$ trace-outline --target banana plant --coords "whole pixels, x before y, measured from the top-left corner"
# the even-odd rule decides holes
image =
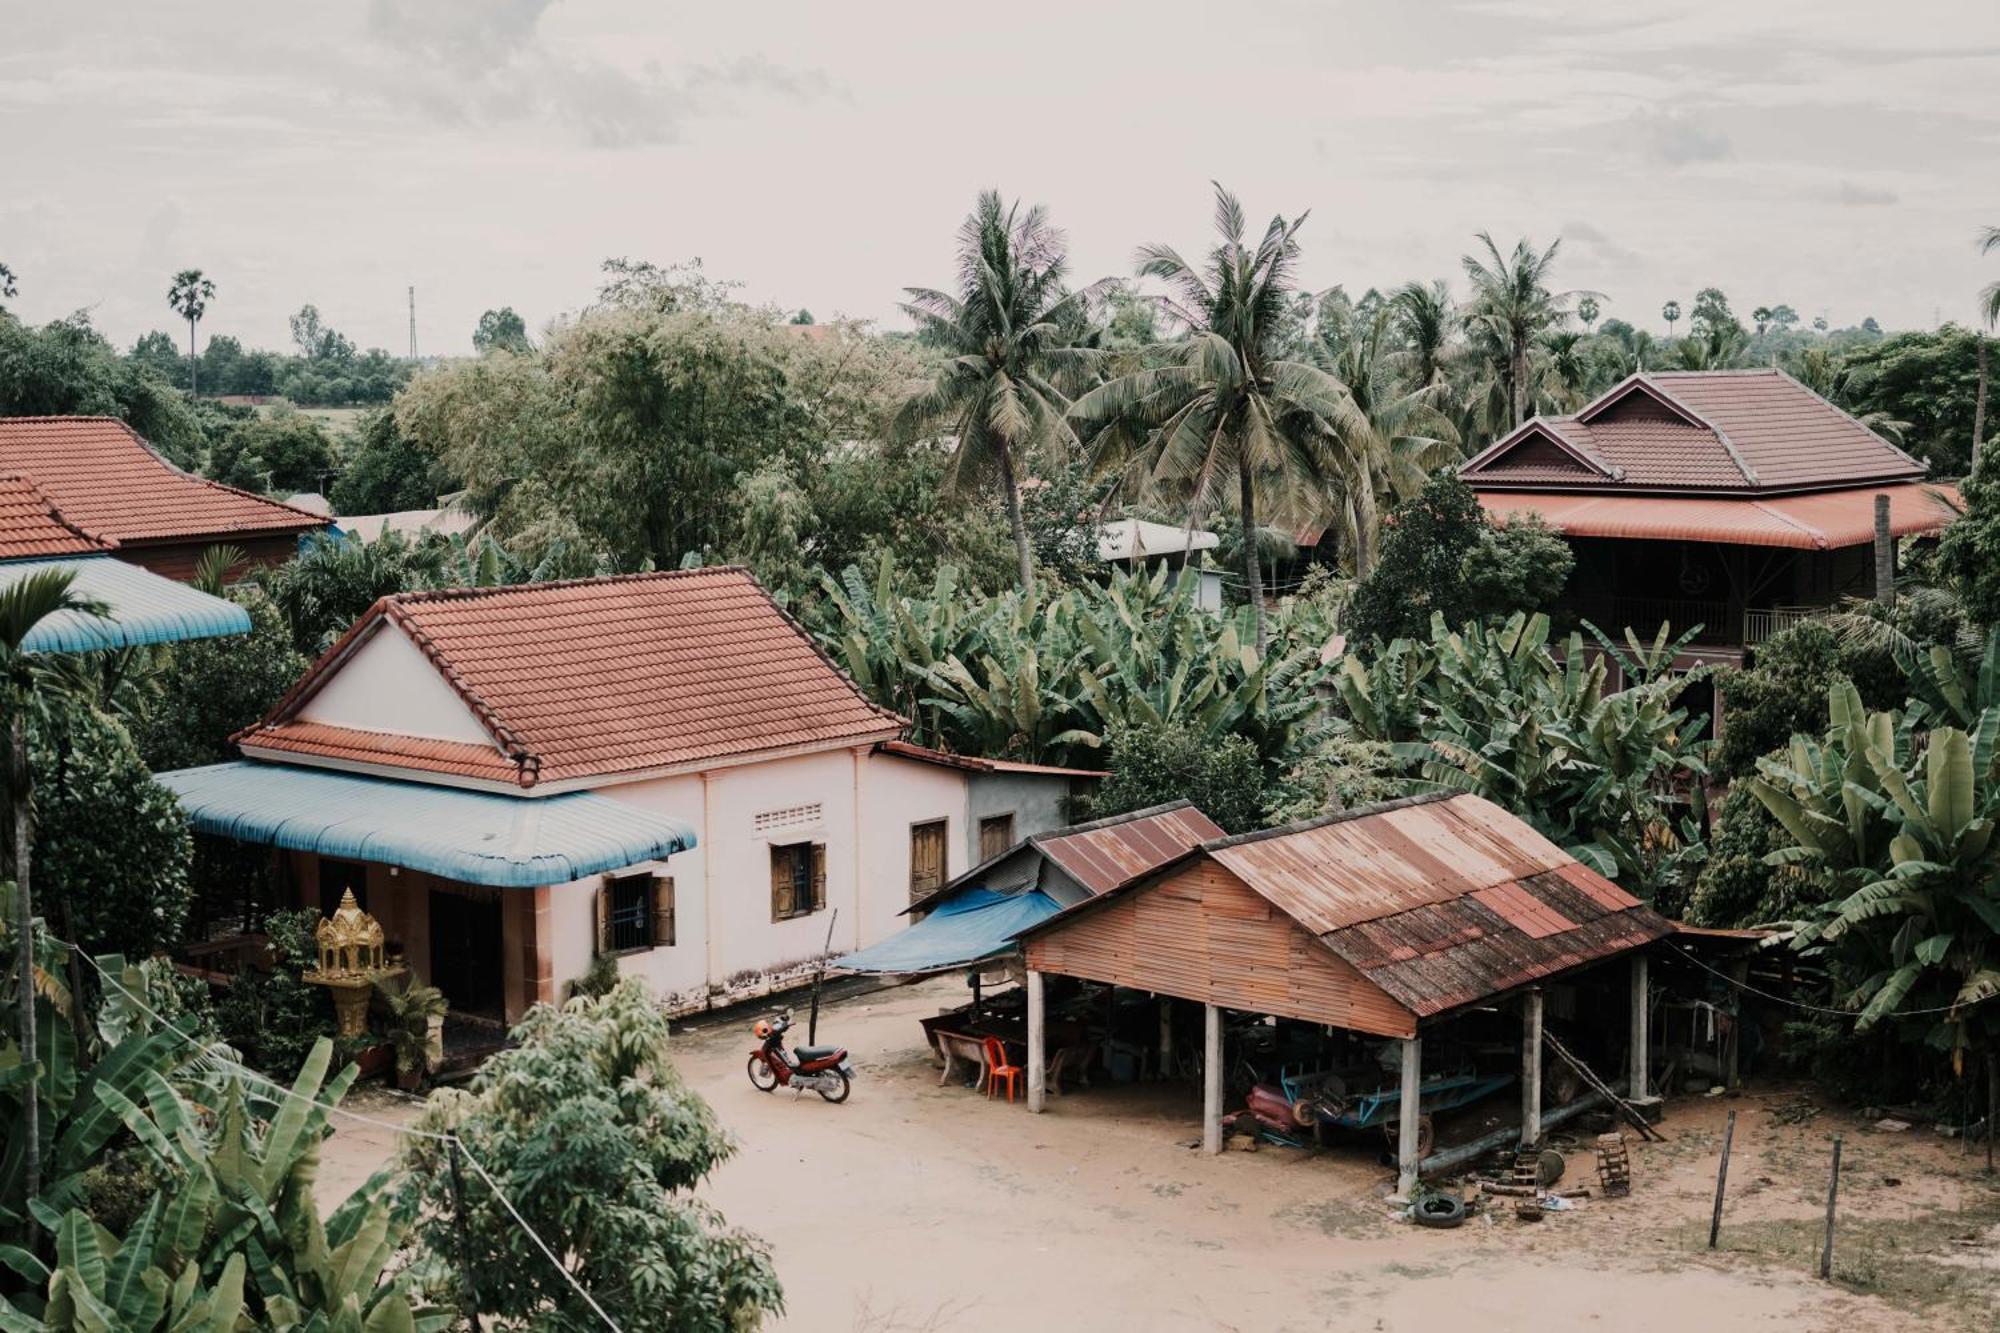
[[[49,1267],[23,1250],[8,1257],[18,1273],[47,1291],[40,1313],[33,1315],[0,1298],[0,1333],[233,1333],[244,1323],[247,1258],[242,1252],[230,1256],[213,1282],[205,1282],[190,1245],[199,1236],[184,1197],[170,1205],[164,1196],[156,1194],[123,1242],[95,1224],[78,1208],[66,1212],[55,1231],[55,1264]]]

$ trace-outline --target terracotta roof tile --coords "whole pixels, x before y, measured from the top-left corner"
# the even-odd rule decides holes
[[[32,482],[20,476],[0,475],[0,561],[102,553],[111,549],[111,544],[89,535],[66,520]]]
[[[294,720],[260,729],[243,739],[245,747],[261,756],[264,752],[374,764],[389,767],[411,767],[459,776],[510,782],[518,781],[519,767],[495,746],[369,731],[304,720]]]
[[[1460,471],[1472,486],[1555,485],[1595,490],[1635,489],[1774,494],[1921,478],[1924,466],[1794,379],[1775,369],[1740,371],[1649,372],[1628,379],[1573,416],[1535,418],[1467,463]],[[1556,457],[1544,436],[1559,440],[1597,469],[1570,466]]]
[[[151,450],[140,436],[119,420],[102,417],[0,417],[0,470],[29,478],[75,527],[119,545],[176,539],[219,538],[323,529],[327,518],[180,471]]]
[[[450,590],[385,597],[321,658],[266,721],[237,738],[250,747],[284,734],[294,712],[386,618],[407,633],[490,731],[522,786],[695,765],[707,761],[815,745],[892,738],[907,723],[871,702],[741,568],[712,568],[500,588]],[[465,758],[411,751],[401,762],[430,772],[461,773]]]
[[[1567,536],[1702,542],[1811,550],[1866,545],[1873,541],[1874,496],[1887,495],[1891,502],[1891,529],[1893,536],[1930,535],[1942,530],[1954,518],[1954,487],[1898,484],[1778,496],[1736,495],[1697,496],[1510,490],[1481,491],[1477,497],[1488,515],[1503,523],[1516,515],[1533,512]]]

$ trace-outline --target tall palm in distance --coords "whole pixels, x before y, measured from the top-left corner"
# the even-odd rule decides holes
[[[1022,510],[1021,486],[1027,472],[1038,464],[1066,464],[1079,445],[1067,415],[1071,395],[1086,382],[1101,353],[1083,345],[1089,330],[1089,301],[1097,286],[1072,292],[1065,285],[1067,262],[1064,237],[1041,208],[1005,204],[996,190],[983,192],[959,232],[958,292],[908,287],[902,309],[915,321],[920,339],[944,352],[948,359],[928,381],[912,387],[890,418],[890,438],[906,442],[943,429],[957,435],[949,483],[962,492],[996,480],[1005,501],[1023,588],[1034,588],[1033,558]]]
[[[1577,293],[1551,291],[1548,281],[1561,246],[1560,237],[1538,253],[1526,238],[1519,239],[1511,251],[1504,256],[1489,234],[1483,231],[1477,234],[1486,256],[1466,255],[1461,261],[1474,289],[1466,315],[1468,325],[1484,330],[1504,351],[1505,359],[1499,370],[1510,400],[1512,424],[1516,428],[1527,419],[1531,407],[1530,354],[1538,337],[1568,320],[1567,299]]]
[[[1978,472],[1980,465],[1981,447],[1985,440],[1985,424],[1990,382],[1988,336],[2000,322],[2000,279],[1982,287],[1978,297],[1978,314],[1985,328],[1976,330],[1978,371],[1971,459],[1971,471]],[[1982,229],[1979,244],[1982,255],[2000,250],[2000,227],[1989,226]]]
[[[189,349],[189,392],[192,397],[197,391],[196,328],[216,290],[214,283],[205,277],[201,269],[188,269],[175,274],[168,295],[169,306],[188,322],[190,340]]]
[[[1307,521],[1324,512],[1328,490],[1365,477],[1360,446],[1370,428],[1344,385],[1317,365],[1280,356],[1295,307],[1298,231],[1304,220],[1274,216],[1257,244],[1246,244],[1244,214],[1238,201],[1218,184],[1214,220],[1219,238],[1199,267],[1166,245],[1147,245],[1138,252],[1138,273],[1166,284],[1159,308],[1187,336],[1154,349],[1159,362],[1120,376],[1079,397],[1070,412],[1099,472],[1116,474],[1129,499],[1176,504],[1195,522],[1225,497],[1231,479],[1244,532],[1257,532],[1261,512],[1289,521]],[[1261,563],[1255,540],[1242,542],[1243,570],[1260,652],[1267,640]]]

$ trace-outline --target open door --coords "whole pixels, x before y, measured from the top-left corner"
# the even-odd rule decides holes
[[[501,900],[498,892],[475,898],[433,889],[429,894],[431,983],[444,993],[455,1011],[504,1019],[505,998]]]

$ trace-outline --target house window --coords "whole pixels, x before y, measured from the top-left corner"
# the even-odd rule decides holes
[[[598,932],[600,953],[622,953],[675,944],[674,880],[670,877],[641,874],[608,877],[598,895]]]
[[[979,855],[982,862],[1004,853],[1014,845],[1014,815],[1010,813],[982,818],[979,824]]]
[[[910,891],[912,902],[942,887],[947,877],[947,854],[948,820],[937,820],[911,825]]]
[[[826,879],[826,850],[824,844],[796,843],[771,846],[771,874],[772,918],[774,922],[808,915],[825,907]]]

